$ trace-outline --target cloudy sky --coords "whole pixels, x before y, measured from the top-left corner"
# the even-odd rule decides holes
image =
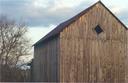
[[[56,27],[54,26],[56,26],[62,22],[70,18],[91,5],[98,1],[99,0],[0,0],[0,15],[6,15],[13,19],[14,19],[18,21],[24,21],[28,26],[29,30],[28,37],[30,37],[32,39],[32,43],[34,43],[50,31]],[[100,0],[120,19],[125,25],[127,25],[128,27],[128,0]]]

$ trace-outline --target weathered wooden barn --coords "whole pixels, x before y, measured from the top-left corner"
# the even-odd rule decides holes
[[[65,22],[59,25],[53,30],[40,40],[36,43],[34,45],[34,52],[33,73],[33,79],[34,81],[55,82],[81,82],[94,83],[98,82],[105,83],[127,83],[128,81],[128,35],[127,28],[110,10],[100,1],[99,1],[93,5]]]

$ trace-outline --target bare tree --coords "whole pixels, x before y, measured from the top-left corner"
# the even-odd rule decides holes
[[[9,67],[15,67],[18,61],[21,56],[26,56],[30,54],[30,44],[28,39],[27,39],[25,34],[27,33],[27,29],[25,25],[26,24],[21,23],[17,23],[13,20],[8,19],[6,16],[1,16],[0,19],[0,65],[3,65],[1,66],[5,65]]]

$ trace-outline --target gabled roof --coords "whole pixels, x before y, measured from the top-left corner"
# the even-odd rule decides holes
[[[49,39],[50,38],[55,36],[59,34],[61,34],[59,33],[69,25],[74,22],[87,12],[95,6],[95,5],[100,3],[103,7],[105,7],[106,10],[110,12],[110,14],[112,14],[119,22],[120,23],[121,23],[127,31],[128,28],[114,15],[101,1],[99,1],[97,2],[91,6],[80,13],[68,20],[60,24],[54,29],[49,33],[37,42],[34,44],[34,46]]]

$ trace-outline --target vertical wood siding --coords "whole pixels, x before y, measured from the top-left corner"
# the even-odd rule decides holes
[[[49,82],[54,82],[58,81],[58,72],[57,72],[59,67],[58,66],[58,60],[59,46],[59,42],[58,37],[56,37],[42,44],[38,44],[40,45],[33,47],[35,48],[34,53],[35,51],[34,56],[35,56],[34,59],[34,72],[33,70],[34,74],[34,81],[38,81]]]
[[[60,37],[60,81],[63,82],[87,82],[92,83],[96,82],[117,83],[127,83],[128,77],[128,50],[128,43],[127,45],[128,37],[128,33],[124,27],[100,4],[98,4],[90,10],[84,15],[61,32]],[[104,31],[100,34],[98,36],[94,29],[98,24],[103,30]]]

